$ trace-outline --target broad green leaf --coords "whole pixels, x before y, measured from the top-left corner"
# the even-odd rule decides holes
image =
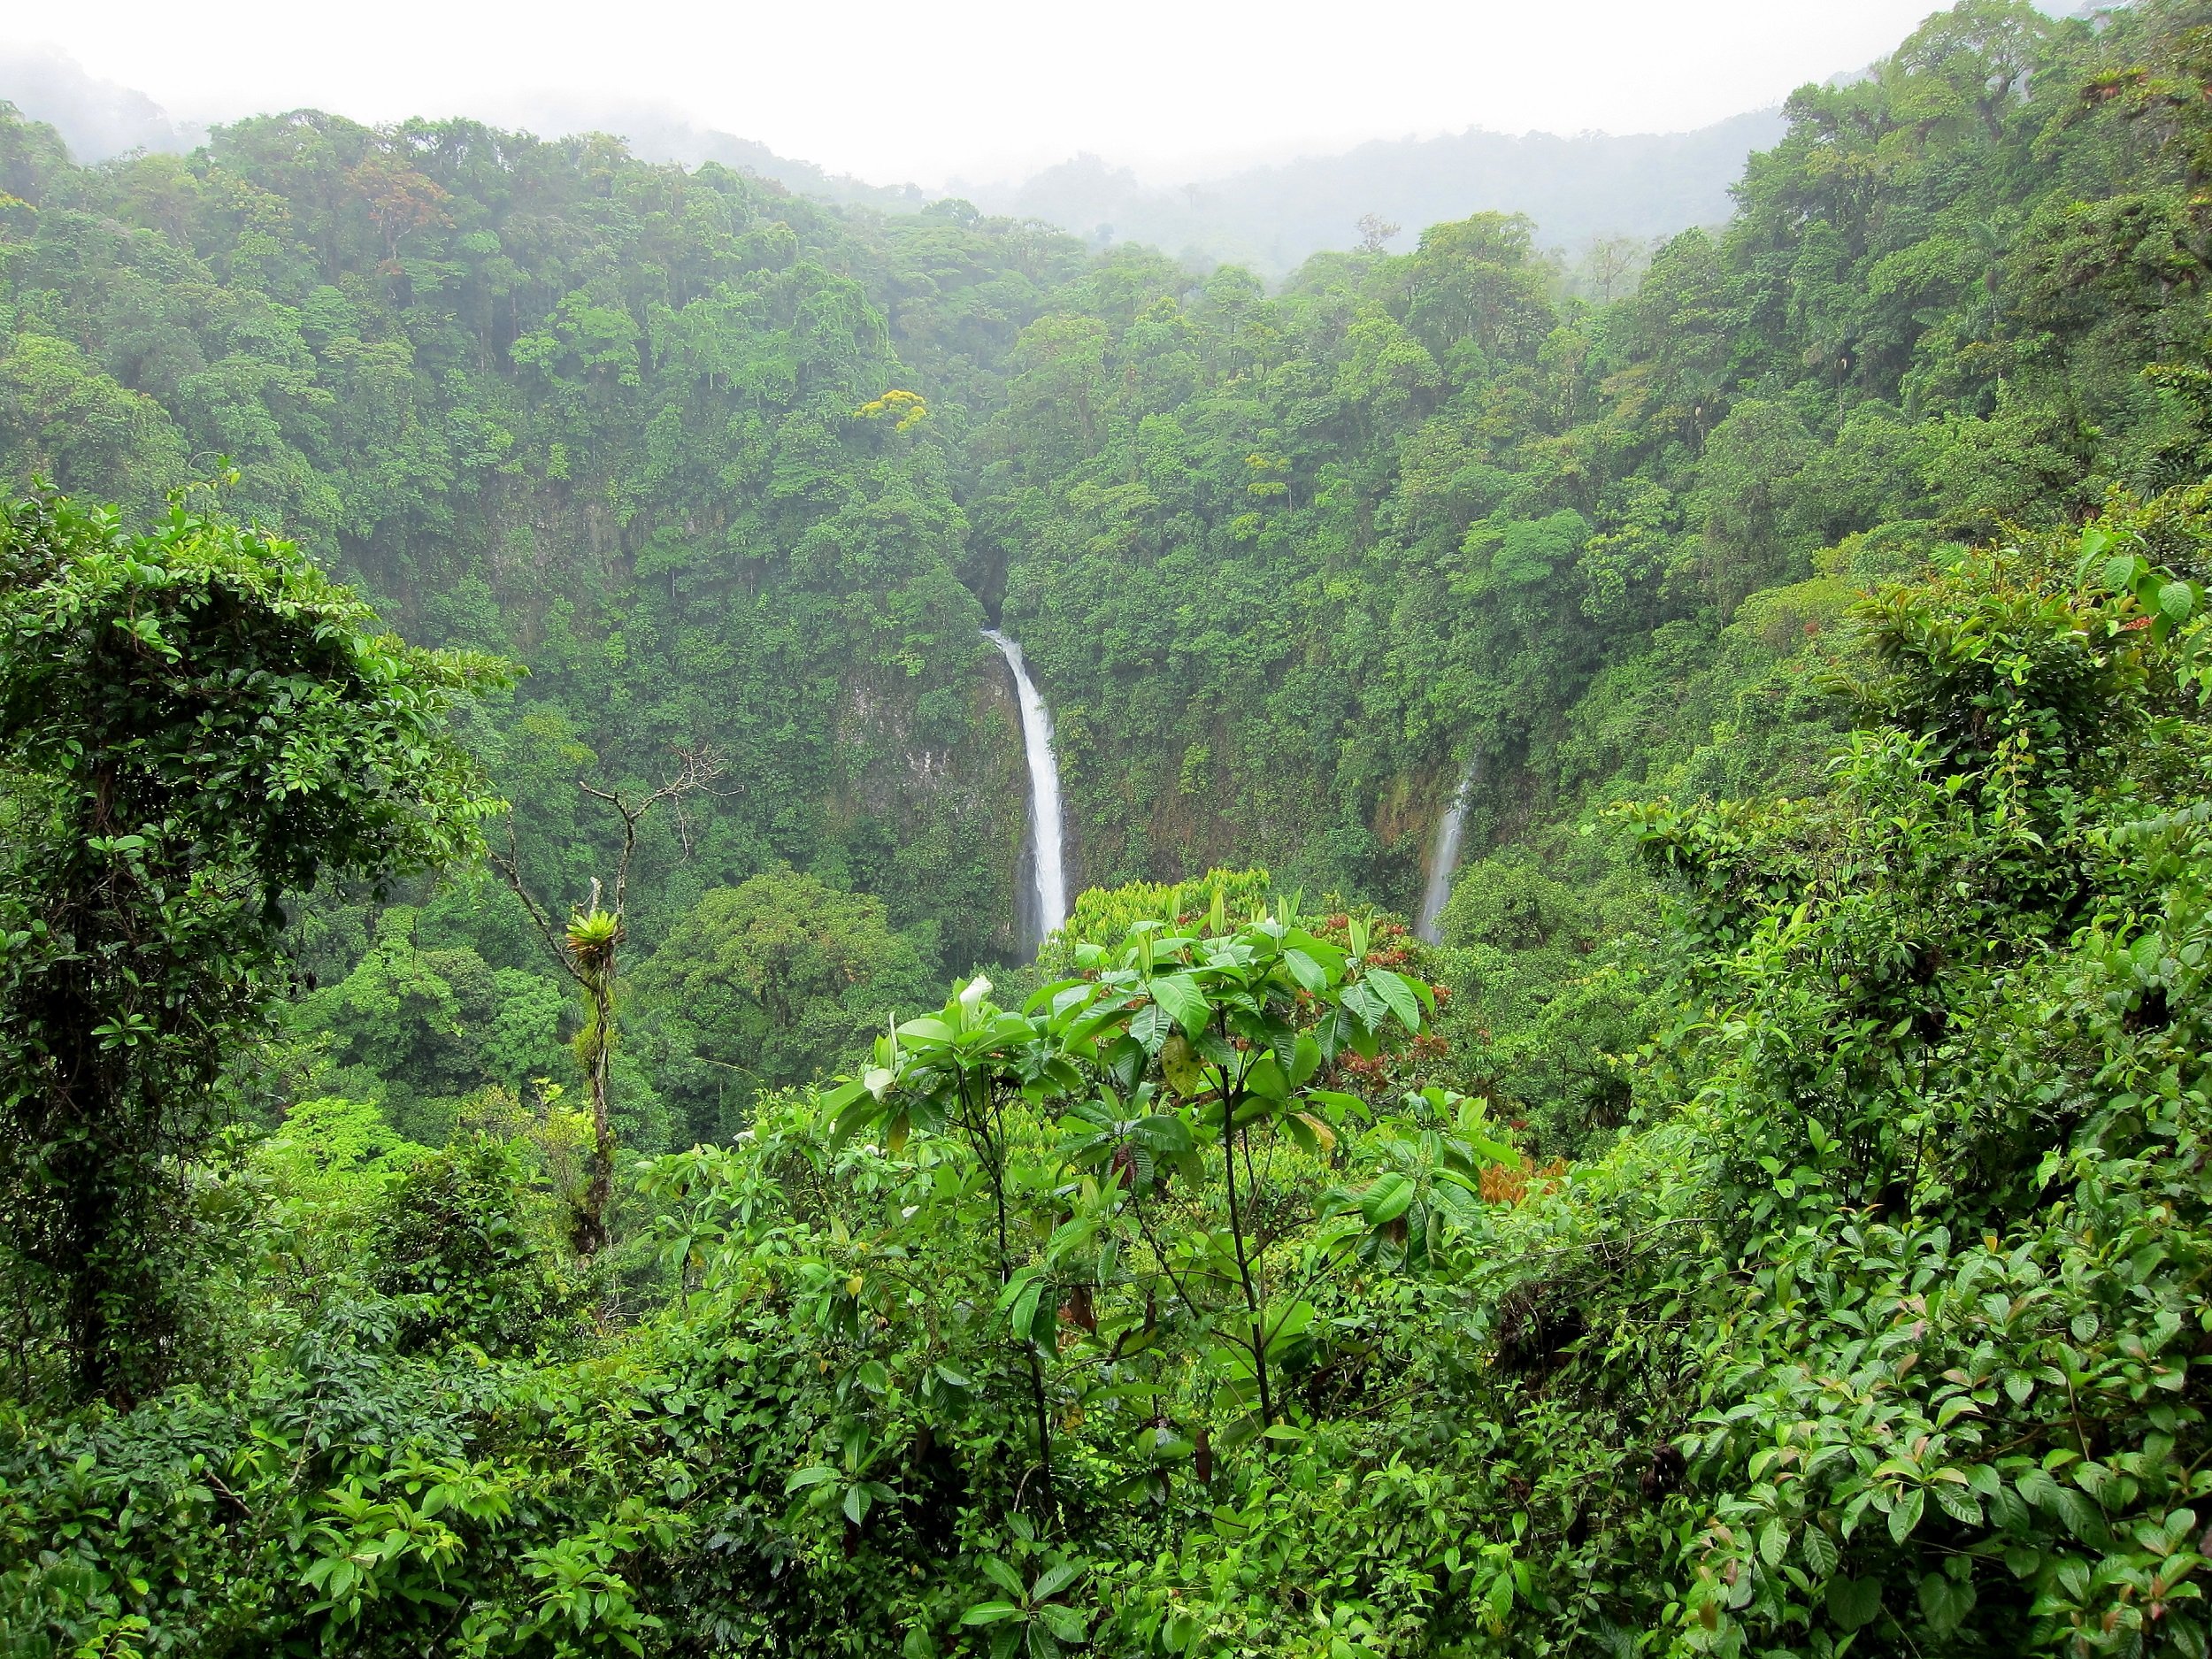
[[[1211,1015],[1211,1007],[1202,987],[1187,974],[1170,974],[1151,979],[1146,987],[1155,1003],[1167,1012],[1192,1039],[1195,1039],[1204,1029]]]
[[[1468,1148],[1479,1158],[1488,1164],[1511,1168],[1519,1166],[1522,1161],[1519,1153],[1509,1144],[1495,1141],[1478,1133],[1466,1137]]]
[[[820,1103],[824,1115],[832,1116],[841,1112],[868,1090],[864,1080],[856,1080],[846,1083],[821,1097]]]
[[[1385,1171],[1371,1183],[1362,1198],[1360,1207],[1363,1217],[1371,1227],[1380,1227],[1402,1217],[1410,1207],[1417,1194],[1415,1185],[1403,1175],[1395,1171]]]
[[[1310,1302],[1300,1301],[1285,1309],[1268,1328],[1267,1351],[1271,1356],[1303,1334],[1312,1325],[1317,1311]]]
[[[838,1114],[833,1125],[830,1139],[830,1149],[833,1154],[840,1150],[864,1127],[877,1118],[881,1110],[880,1103],[864,1089]]]
[[[1167,1039],[1180,1029],[1168,1011],[1156,1003],[1148,1003],[1135,1012],[1130,1022],[1129,1035],[1148,1053],[1158,1053]]]
[[[1422,1024],[1422,1004],[1412,987],[1404,977],[1386,969],[1370,969],[1364,981],[1379,994],[1389,1010],[1409,1032],[1418,1032]]]
[[[1083,1609],[1060,1604],[1054,1604],[1038,1608],[1036,1615],[1060,1641],[1072,1645],[1083,1641],[1088,1631],[1089,1617]]]
[[[1934,1486],[1933,1490],[1939,1505],[1955,1518],[1968,1525],[1979,1526],[1983,1519],[1980,1504],[1970,1491],[1947,1482]]]
[[[1954,1580],[1943,1572],[1927,1574],[1921,1581],[1917,1599],[1932,1630],[1939,1635],[1947,1635],[1962,1627],[1978,1599],[1972,1582]]]
[[[1080,1576],[1083,1570],[1079,1563],[1062,1563],[1050,1567],[1039,1576],[1031,1587],[1029,1596],[1032,1603],[1046,1601],[1061,1592]]]
[[[1212,1444],[1217,1452],[1226,1452],[1249,1443],[1258,1437],[1262,1426],[1256,1415],[1247,1414],[1227,1424],[1212,1435]]]
[[[1872,1624],[1880,1615],[1882,1608],[1882,1589],[1878,1578],[1870,1577],[1862,1578],[1841,1578],[1830,1579],[1825,1602],[1831,1617],[1847,1632],[1856,1632]]]
[[[1025,1290],[1030,1287],[1041,1275],[1041,1270],[1033,1266],[1025,1266],[1015,1271],[1002,1287],[996,1302],[997,1310],[1003,1312],[1014,1305]]]
[[[1789,1531],[1778,1517],[1769,1519],[1760,1531],[1757,1542],[1760,1555],[1770,1567],[1778,1567],[1786,1555],[1789,1542]]]
[[[1372,983],[1371,978],[1353,981],[1343,988],[1340,999],[1341,1008],[1356,1017],[1357,1021],[1371,1031],[1379,1026],[1389,1011],[1389,1006],[1378,987]]]
[[[1356,1095],[1341,1091],[1324,1090],[1308,1090],[1303,1097],[1308,1101],[1321,1105],[1333,1119],[1340,1122],[1345,1115],[1366,1116],[1366,1102]]]
[[[1188,1125],[1180,1117],[1155,1113],[1138,1120],[1132,1131],[1132,1137],[1150,1150],[1164,1156],[1173,1156],[1191,1151],[1194,1144]]]
[[[1133,1011],[1119,997],[1111,997],[1101,1005],[1083,1014],[1070,1025],[1063,1036],[1063,1041],[1071,1047],[1087,1041],[1120,1022],[1159,1011],[1148,1005]]]
[[[1916,1488],[1906,1493],[1893,1508],[1888,1517],[1888,1529],[1893,1541],[1901,1544],[1908,1539],[1917,1526],[1924,1509],[1924,1494],[1921,1489]]]
[[[1092,987],[1088,981],[1080,979],[1058,979],[1044,985],[1024,1000],[1021,1010],[1025,1015],[1052,1005],[1055,1012],[1060,1011],[1059,999],[1071,994],[1076,1001],[1080,1001],[1091,995]]]

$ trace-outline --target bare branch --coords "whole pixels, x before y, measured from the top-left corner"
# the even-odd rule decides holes
[[[687,856],[690,850],[690,830],[680,803],[687,796],[700,793],[716,793],[709,787],[726,771],[726,764],[714,750],[672,748],[680,763],[674,775],[642,798],[633,802],[616,790],[600,788],[580,778],[577,787],[585,794],[611,806],[624,822],[624,842],[615,877],[612,912],[618,921],[624,913],[628,873],[635,851],[638,826],[657,805],[672,803],[679,819],[679,838]]]
[[[580,986],[585,982],[566,945],[565,939],[522,879],[518,864],[518,852],[514,823],[511,813],[508,821],[508,850],[503,856],[495,849],[488,850],[488,860],[522,904],[560,968]]]

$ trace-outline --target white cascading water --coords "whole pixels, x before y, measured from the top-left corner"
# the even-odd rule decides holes
[[[1034,889],[1039,942],[1065,924],[1068,912],[1064,854],[1064,829],[1050,713],[1029,675],[1020,645],[997,630],[986,629],[985,635],[1006,658],[1016,680],[1031,789],[1031,831],[1034,850]]]
[[[1480,778],[1480,758],[1479,755],[1468,768],[1449,806],[1439,825],[1425,887],[1417,919],[1416,935],[1427,943],[1437,943],[1440,938],[1441,916],[1450,898],[1461,850],[1465,816],[1472,792]]]

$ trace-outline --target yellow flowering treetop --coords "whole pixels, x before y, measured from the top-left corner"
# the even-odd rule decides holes
[[[875,420],[890,419],[894,421],[894,430],[900,433],[910,431],[927,418],[928,411],[925,399],[919,394],[894,388],[855,411],[858,419]]]

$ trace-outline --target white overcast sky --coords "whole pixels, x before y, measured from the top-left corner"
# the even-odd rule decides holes
[[[214,11],[165,0],[82,0],[0,16],[0,42],[59,46],[94,75],[144,91],[177,118],[204,119],[311,104],[370,121],[463,112],[512,121],[539,109],[664,106],[699,122],[878,182],[1010,176],[1087,150],[1164,180],[1256,158],[1343,148],[1367,139],[1462,131],[1678,131],[1777,102],[1799,84],[1860,67],[1891,50],[1934,5],[1933,0],[1097,0],[1077,5],[992,0],[389,0],[370,6],[296,0],[230,0]]]

